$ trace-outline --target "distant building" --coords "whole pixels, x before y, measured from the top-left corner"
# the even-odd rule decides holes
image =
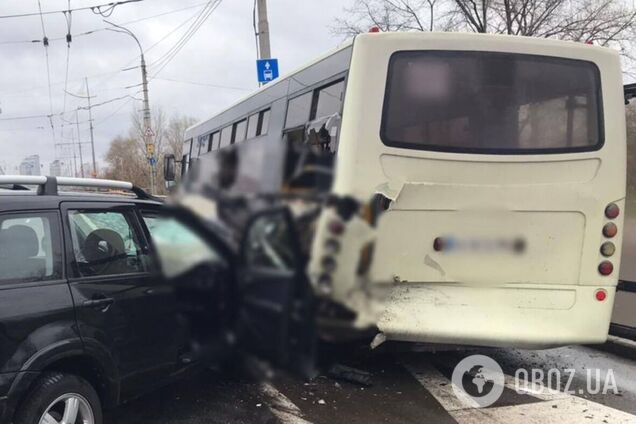
[[[20,175],[40,175],[40,160],[39,155],[32,155],[25,158],[21,163],[19,167],[19,171]]]
[[[49,175],[52,176],[58,177],[59,176],[64,176],[64,164],[59,160],[54,160],[54,161],[50,163],[49,170]]]
[[[0,175],[5,175],[5,172],[1,166],[0,167]]]

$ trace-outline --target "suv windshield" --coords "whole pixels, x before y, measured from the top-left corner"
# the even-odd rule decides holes
[[[441,51],[395,52],[390,61],[381,134],[382,140],[386,145],[405,148],[476,153],[549,153],[596,150],[602,146],[599,98],[600,94],[599,71],[592,62],[531,55],[485,52]]]

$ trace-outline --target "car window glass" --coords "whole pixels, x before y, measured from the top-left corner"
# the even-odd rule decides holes
[[[144,213],[143,218],[158,254],[164,274],[169,278],[180,275],[203,263],[221,263],[224,259],[205,240],[184,224],[173,218]]]
[[[147,255],[142,251],[141,244],[128,215],[120,212],[69,211],[69,217],[74,254],[80,276],[111,275],[134,273],[146,271]]]
[[[43,281],[61,278],[61,249],[58,237],[57,222],[53,214],[21,215],[0,216],[0,271],[0,281],[20,280],[25,281]]]
[[[296,254],[294,250],[291,233],[288,222],[282,214],[269,214],[258,217],[249,227],[244,248],[246,267],[270,268],[280,270],[294,270]]]

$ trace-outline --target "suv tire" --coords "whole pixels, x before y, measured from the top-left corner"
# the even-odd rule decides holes
[[[76,375],[55,372],[45,374],[35,382],[31,390],[25,399],[16,415],[15,424],[39,424],[47,411],[57,422],[62,421],[62,417],[65,412],[65,407],[78,410],[77,420],[69,423],[81,422],[80,417],[92,424],[102,424],[102,414],[100,400],[94,388],[84,379]]]

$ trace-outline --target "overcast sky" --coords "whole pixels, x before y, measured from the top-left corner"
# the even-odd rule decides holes
[[[161,106],[168,114],[179,113],[203,119],[228,106],[256,88],[255,45],[252,23],[253,0],[224,0],[177,56],[150,83],[150,101],[152,107]],[[12,120],[6,118],[49,114],[50,110],[45,51],[42,43],[23,42],[43,38],[40,16],[0,19],[0,165],[9,173],[27,155],[38,153],[44,165],[42,174],[48,174],[48,163],[56,157],[55,143],[71,143],[71,135],[76,136],[76,126],[67,124],[62,130],[60,118],[54,118],[55,140],[47,118]],[[69,54],[68,92],[85,96],[84,77],[88,78],[93,104],[128,95],[141,98],[140,87],[124,88],[142,82],[139,68],[121,72],[121,69],[139,64],[138,49],[131,37],[108,31],[99,31],[89,35],[74,37],[69,50],[64,39],[68,28],[65,16],[60,13],[44,15],[44,30],[51,41],[48,47],[53,114],[67,111],[66,119],[75,121],[74,110],[87,102],[64,94],[67,50]],[[279,59],[282,73],[292,70],[342,42],[341,37],[332,35],[329,29],[333,19],[342,12],[344,0],[268,0],[272,54]],[[152,63],[172,47],[188,27],[188,23],[162,41],[166,35],[201,11],[205,2],[201,0],[145,0],[118,6],[109,19],[116,23],[123,23],[189,7],[185,10],[125,25],[137,35],[147,52],[147,62]],[[98,162],[104,155],[111,139],[118,135],[125,135],[130,125],[130,113],[135,109],[141,109],[141,102],[127,98],[94,108],[95,139]],[[101,16],[87,10],[72,13],[71,34],[77,34],[105,27]],[[1,0],[0,15],[38,12],[38,0]],[[43,12],[68,9],[68,0],[41,0]],[[70,0],[71,8],[103,4],[111,0]],[[83,122],[80,129],[81,141],[88,141],[88,124]],[[58,148],[58,156],[70,155],[69,149]],[[80,111],[79,122],[88,120],[87,111]],[[89,145],[83,149],[84,161],[88,162]],[[159,69],[151,66],[148,73],[153,77]]]

